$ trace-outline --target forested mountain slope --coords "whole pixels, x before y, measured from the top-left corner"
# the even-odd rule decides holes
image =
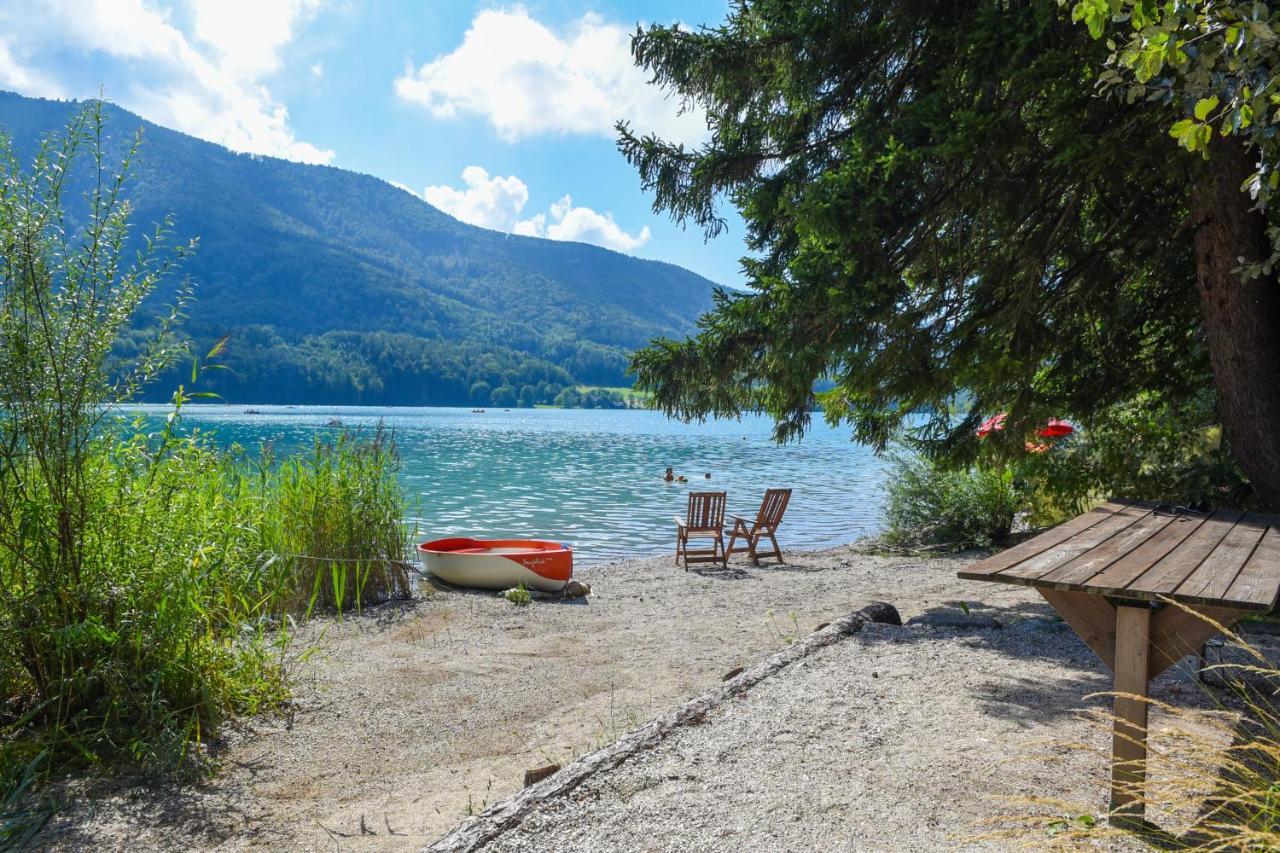
[[[207,375],[206,384],[232,401],[395,404],[513,404],[512,398],[547,402],[570,383],[622,385],[627,353],[659,335],[683,334],[711,303],[712,282],[674,265],[634,258],[593,246],[510,235],[461,223],[409,193],[376,178],[339,169],[241,154],[153,124],[110,104],[105,109],[111,150],[117,157],[140,126],[145,140],[128,193],[139,230],[172,213],[178,238],[199,237],[200,249],[183,267],[198,289],[186,329],[200,346],[230,334],[226,362],[233,370]],[[80,105],[0,93],[0,126],[22,158],[30,157],[41,136],[64,126]],[[166,396],[172,387],[155,387],[153,395]]]

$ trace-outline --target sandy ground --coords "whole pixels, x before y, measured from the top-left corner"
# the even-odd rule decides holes
[[[1084,707],[1104,708],[1104,699],[1082,700],[1083,695],[1111,687],[1067,625],[1031,617],[1002,628],[867,627],[856,636],[820,651],[710,712],[700,724],[681,727],[669,738],[609,771],[597,774],[565,796],[548,800],[522,822],[483,848],[494,853],[541,851],[869,851],[1005,850],[1041,847],[1052,840],[1039,816],[1099,815],[1105,807],[1110,736],[1104,724],[1089,726],[1077,716]],[[1067,845],[1117,850],[1150,850],[1131,838],[1107,836],[1103,827]],[[1165,678],[1159,683],[1156,698],[1184,703],[1185,679]],[[1186,816],[1152,812],[1151,818],[1169,830]],[[1048,808],[1031,801],[1048,793],[1074,802]],[[1152,738],[1165,738],[1168,720],[1157,715]],[[1064,738],[1083,748],[1067,748],[1053,739]]]
[[[203,784],[181,787],[125,787],[83,800],[54,818],[37,840],[44,849],[202,849],[397,850],[418,848],[521,787],[523,770],[551,762],[566,763],[716,684],[729,669],[752,664],[824,622],[878,600],[893,603],[905,618],[966,622],[956,603],[964,600],[978,618],[962,626],[871,629],[758,686],[723,723],[686,732],[621,772],[616,788],[591,787],[500,842],[500,849],[857,849],[874,837],[874,849],[937,849],[992,807],[989,799],[1050,791],[1101,810],[1105,803],[1104,755],[1046,748],[1046,738],[1101,744],[1105,736],[1074,714],[1091,704],[1083,695],[1109,687],[1102,666],[1065,626],[1043,620],[1051,613],[1029,589],[957,580],[964,559],[873,558],[845,548],[791,555],[789,566],[733,566],[730,572],[685,573],[665,558],[618,563],[580,573],[594,588],[589,599],[515,607],[492,595],[446,592],[311,629],[314,654],[298,663],[297,702],[288,718],[255,721],[227,737],[220,773]],[[1189,691],[1174,674],[1156,683],[1166,700]],[[659,814],[676,821],[670,838],[651,833]]]

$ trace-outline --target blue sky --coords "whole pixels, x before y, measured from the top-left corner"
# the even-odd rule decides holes
[[[461,219],[501,230],[589,242],[685,266],[723,284],[741,284],[742,224],[728,208],[730,231],[708,244],[696,227],[686,231],[653,211],[634,171],[616,151],[611,125],[616,118],[630,118],[638,128],[695,144],[706,132],[699,115],[676,116],[676,106],[631,66],[626,39],[638,22],[718,24],[727,12],[727,0],[697,0],[644,2],[555,0],[517,4],[364,0],[0,0],[0,88],[34,96],[84,98],[98,93],[151,120],[233,148],[367,172],[403,186]]]

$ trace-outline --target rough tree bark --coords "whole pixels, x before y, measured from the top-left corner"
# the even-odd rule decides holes
[[[1198,286],[1225,437],[1258,495],[1271,507],[1280,509],[1280,284],[1274,274],[1243,282],[1235,271],[1241,258],[1254,263],[1271,255],[1265,216],[1251,209],[1252,201],[1240,186],[1254,170],[1255,158],[1239,139],[1218,137],[1210,144],[1210,157],[1192,193]]]

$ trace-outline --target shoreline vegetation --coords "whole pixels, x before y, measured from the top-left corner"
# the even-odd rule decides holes
[[[179,285],[169,310],[134,333],[143,343],[129,359],[113,348],[146,301],[171,282],[194,245],[173,245],[167,222],[142,242],[129,239],[129,207],[121,195],[138,141],[118,169],[103,160],[101,107],[89,106],[62,135],[47,138],[27,172],[0,138],[5,187],[0,193],[0,652],[0,844],[22,846],[59,804],[48,798],[48,780],[83,773],[140,773],[155,779],[193,779],[211,770],[207,746],[229,720],[282,708],[292,689],[286,667],[296,626],[313,613],[355,611],[377,601],[409,595],[395,441],[382,431],[317,439],[309,452],[278,459],[268,446],[252,458],[238,448],[219,448],[200,435],[179,435],[183,405],[209,395],[180,385],[162,427],[148,433],[118,410],[188,353],[178,330],[190,289]],[[220,368],[221,343],[191,362],[190,383]],[[64,209],[63,198],[86,186],[83,208]]]

